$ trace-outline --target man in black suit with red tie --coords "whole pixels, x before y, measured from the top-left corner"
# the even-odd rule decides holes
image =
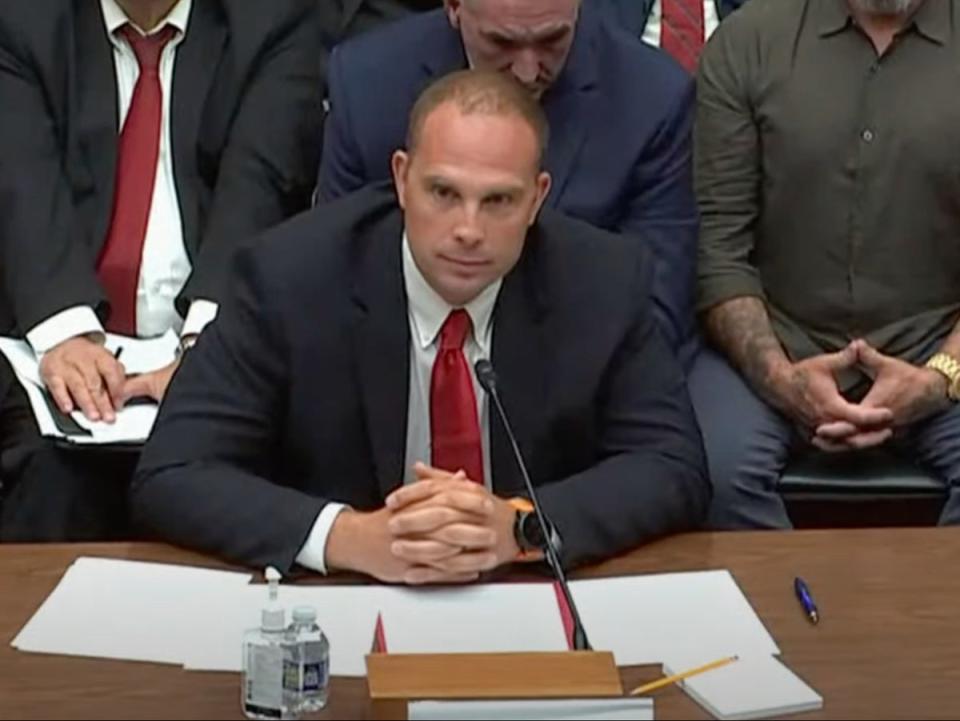
[[[394,187],[375,185],[303,215],[267,234],[237,256],[232,292],[220,316],[186,357],[143,455],[131,493],[135,520],[163,539],[257,567],[358,571],[391,583],[471,582],[483,571],[520,559],[538,558],[543,546],[504,427],[493,413],[474,372],[477,361],[490,358],[499,376],[499,391],[567,565],[605,558],[662,535],[697,527],[710,497],[701,442],[679,365],[658,332],[649,295],[651,263],[641,245],[542,207],[552,181],[541,165],[548,130],[540,105],[513,80],[494,72],[460,71],[429,86],[412,110],[407,148],[393,156]]]
[[[104,331],[149,338],[174,329],[186,349],[217,313],[224,271],[238,242],[308,207],[318,155],[321,111],[320,44],[315,0],[35,0],[0,4],[0,266],[0,334],[24,336],[38,357],[42,379],[62,412],[80,411],[91,421],[113,422],[117,411],[133,396],[161,399],[177,365],[129,379],[122,364],[103,348]],[[39,438],[23,394],[16,390],[0,410],[6,424],[26,428],[25,440],[2,458],[9,484],[0,534],[9,540],[64,540],[123,535],[122,501],[134,457],[58,451]]]

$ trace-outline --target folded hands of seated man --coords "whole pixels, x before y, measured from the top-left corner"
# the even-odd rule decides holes
[[[108,351],[98,339],[86,336],[77,336],[61,343],[43,355],[40,365],[41,376],[59,409],[66,414],[78,409],[91,421],[114,422],[118,411],[133,397],[148,396],[159,402],[163,396],[179,361],[153,372],[135,376],[127,376],[121,361]]]
[[[386,582],[416,585],[446,583],[464,583],[476,580],[480,574],[516,559],[520,552],[513,535],[514,509],[508,502],[494,496],[481,485],[471,481],[461,472],[453,474],[416,463],[417,482],[400,488],[388,497],[384,508],[372,513],[343,512],[335,524],[327,545],[327,561],[331,568],[360,571]]]
[[[788,373],[784,384],[787,410],[800,425],[813,431],[812,444],[822,450],[833,452],[860,449],[881,445],[891,438],[895,429],[906,426],[946,409],[949,405],[945,378],[935,371],[914,365],[881,353],[862,340],[856,340],[839,352],[817,356],[794,364]],[[850,368],[859,368],[872,379],[872,385],[866,396],[857,404],[845,399],[838,389],[834,374]]]

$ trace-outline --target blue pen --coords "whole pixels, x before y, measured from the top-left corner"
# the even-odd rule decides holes
[[[795,577],[794,588],[796,596],[802,606],[804,611],[811,623],[816,624],[819,622],[819,613],[808,586],[800,577]]]

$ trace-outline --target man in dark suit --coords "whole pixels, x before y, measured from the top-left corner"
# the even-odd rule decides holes
[[[383,24],[395,21],[417,12],[436,9],[442,6],[444,0],[320,0],[321,25],[324,29],[323,38],[325,47],[329,50],[342,41],[368,31]]]
[[[463,71],[431,85],[413,110],[408,151],[393,156],[396,195],[384,185],[369,188],[289,222],[238,256],[234,290],[221,315],[192,351],[173,385],[131,490],[135,519],[164,538],[248,564],[360,571],[392,583],[458,582],[519,557],[537,557],[546,537],[536,533],[520,474],[502,425],[494,416],[472,370],[479,359],[490,358],[498,370],[501,395],[568,565],[610,556],[659,535],[696,527],[710,497],[701,444],[679,368],[656,330],[647,294],[649,268],[642,247],[547,210],[538,218],[551,178],[539,169],[547,124],[537,103],[512,80],[498,73]]]
[[[652,250],[655,262],[654,295],[662,330],[676,350],[694,333],[693,288],[695,270],[697,216],[691,178],[692,79],[666,57],[605,22],[589,0],[580,8],[579,0],[468,0],[447,0],[446,10],[421,14],[345,43],[332,54],[329,77],[331,113],[327,123],[319,182],[319,199],[326,202],[374,181],[389,178],[391,154],[404,143],[408,113],[419,93],[434,79],[466,66],[510,72],[540,99],[551,124],[551,136],[544,164],[555,180],[546,204],[601,228],[637,238]]]
[[[600,6],[617,26],[642,39],[652,46],[662,48],[692,73],[696,71],[696,65],[703,47],[723,20],[742,5],[745,0],[588,0]]]
[[[132,396],[162,397],[176,364],[155,373],[126,379],[122,364],[103,348],[104,330],[147,338],[174,329],[187,347],[217,312],[223,274],[237,243],[308,206],[318,154],[322,91],[319,73],[320,46],[314,1],[296,0],[255,3],[240,0],[39,0],[0,5],[0,241],[3,255],[0,283],[0,333],[25,335],[39,358],[43,380],[63,413],[79,409],[91,420],[113,421],[116,411]],[[41,506],[50,498],[68,499],[88,493],[66,479],[91,457],[84,454],[20,479],[6,510],[14,515],[17,504]],[[97,536],[99,522],[91,520],[84,529],[64,528],[62,519],[51,519],[43,537]],[[36,537],[37,527],[23,528],[9,516],[3,526],[7,537]],[[20,415],[26,399],[18,392],[0,413]]]

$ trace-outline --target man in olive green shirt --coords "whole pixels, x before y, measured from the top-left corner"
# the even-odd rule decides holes
[[[715,487],[712,523],[717,528],[789,527],[790,522],[775,486],[792,452],[807,445],[838,453],[884,444],[908,453],[944,480],[950,494],[940,522],[960,523],[960,344],[960,8],[960,0],[755,0],[723,24],[704,53],[700,68],[695,158],[697,190],[702,219],[699,271],[699,308],[712,349],[703,353],[691,373],[691,392],[703,430]]]

